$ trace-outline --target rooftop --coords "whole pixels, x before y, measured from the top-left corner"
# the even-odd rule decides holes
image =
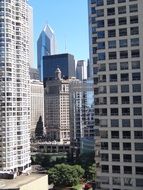
[[[30,175],[24,175],[18,176],[14,179],[0,179],[0,190],[9,189],[13,189],[18,188],[26,184],[31,183],[31,182],[36,180],[46,175],[44,174],[31,173]]]

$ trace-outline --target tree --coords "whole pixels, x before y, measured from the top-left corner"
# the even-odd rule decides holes
[[[50,183],[54,183],[55,186],[70,186],[77,185],[79,182],[81,178],[84,174],[84,170],[80,167],[82,166],[77,165],[73,166],[66,164],[58,164],[56,165],[52,168],[48,170],[49,180]]]
[[[42,138],[43,136],[43,125],[42,116],[40,116],[35,129],[35,134],[36,138]]]
[[[87,179],[92,181],[95,180],[96,176],[96,166],[97,165],[93,164],[91,166],[90,165],[86,171],[86,177]]]

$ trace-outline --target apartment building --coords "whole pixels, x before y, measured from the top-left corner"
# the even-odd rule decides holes
[[[29,73],[29,65],[30,61],[29,50],[29,40],[28,35],[30,31],[29,26],[29,6],[26,0],[1,0],[0,3],[0,68],[0,169],[1,173],[5,171],[9,171],[14,172],[22,171],[30,169],[30,130],[30,86],[29,82],[30,78]]]
[[[90,54],[90,60],[93,65],[95,105],[96,146],[96,174],[97,190],[143,190],[143,109],[143,105],[142,101],[143,95],[143,20],[143,0],[89,0],[89,32]]]

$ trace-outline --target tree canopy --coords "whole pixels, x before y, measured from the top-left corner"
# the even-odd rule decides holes
[[[74,166],[67,164],[58,164],[56,165],[52,168],[51,168],[48,170],[49,180],[50,183],[54,183],[55,186],[72,186],[78,184],[80,180],[84,174],[84,169],[80,168],[82,167],[78,165],[72,165]]]

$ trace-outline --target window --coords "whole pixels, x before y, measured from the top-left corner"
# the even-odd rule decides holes
[[[117,63],[109,63],[109,69],[110,71],[115,70],[117,70]]]
[[[126,13],[126,6],[120,6],[122,7],[118,7],[118,14],[122,14]]]
[[[139,38],[134,38],[132,39],[131,40],[131,46],[139,46]]]
[[[143,155],[141,154],[137,154],[139,155],[135,155],[135,162],[143,163]]]
[[[118,154],[112,154],[112,161],[119,162],[120,160],[120,155]]]
[[[128,70],[128,62],[121,62],[120,65],[120,69],[123,70]]]
[[[131,35],[138,35],[139,33],[139,28],[137,27],[131,27],[130,30]]]
[[[119,40],[119,46],[122,47],[127,47],[128,46],[128,42],[127,39],[121,39],[123,40]]]
[[[132,178],[124,178],[124,185],[127,186],[132,186]]]
[[[119,19],[119,25],[123,25],[127,24],[127,18],[126,17],[122,17],[120,18]]]
[[[109,157],[108,154],[101,154],[101,160],[104,161],[108,161]]]
[[[115,138],[119,139],[119,131],[111,131],[111,138],[117,139]]]
[[[131,150],[131,143],[123,143],[123,150]]]
[[[129,85],[121,85],[121,92],[124,93],[128,93],[129,91]]]
[[[104,26],[104,20],[101,20],[97,21],[97,28],[105,27]]]
[[[96,18],[95,17],[91,17],[91,21],[93,25],[94,24],[96,23]]]
[[[136,104],[141,104],[142,103],[141,96],[133,96],[133,103]]]
[[[116,56],[116,52],[109,52],[109,59],[111,60],[112,59],[116,59],[117,57]]]
[[[122,127],[130,127],[130,119],[122,119]]]
[[[108,30],[108,37],[116,37],[116,30]]]
[[[128,73],[124,73],[122,74],[121,75],[121,81],[128,81],[129,79],[129,74]]]
[[[142,115],[142,108],[133,108],[133,114],[136,115]]]
[[[136,4],[131,4],[133,5],[129,5],[129,11],[130,13],[135,12],[139,11],[138,10],[138,5]]]
[[[134,138],[137,139],[143,139],[143,131],[134,131]]]
[[[107,5],[110,5],[115,3],[115,0],[107,0]]]
[[[104,0],[96,0],[97,6],[103,6],[104,4]]]
[[[111,119],[111,127],[119,127],[119,120],[117,119]],[[117,100],[117,102],[118,102],[118,101]]]
[[[97,10],[96,13],[97,17],[101,17],[104,16],[104,9],[99,9],[101,10]]]
[[[108,21],[108,26],[115,26],[115,19],[108,19],[108,20],[107,23]]]
[[[122,114],[123,116],[128,115],[130,115],[130,108],[122,108]]]
[[[108,142],[101,142],[101,149],[104,150],[108,150]]]
[[[107,165],[103,165],[102,164],[101,169],[103,173],[108,173],[109,171],[109,166]]]
[[[112,169],[112,173],[120,173],[120,166],[115,166],[117,165],[114,166],[113,164]]]
[[[124,174],[132,174],[132,167],[130,166],[124,166]]]
[[[121,98],[122,104],[129,104],[130,103],[130,99],[129,96],[122,96]]]
[[[118,97],[110,97],[110,104],[118,104]]]
[[[114,39],[113,41],[109,41],[108,44],[108,48],[116,48],[116,41]]]
[[[130,24],[133,24],[138,23],[138,16],[131,16],[130,19]]]
[[[118,142],[113,142],[112,145],[112,150],[120,150],[120,146]]]
[[[141,84],[133,84],[132,86],[133,92],[141,92]]]
[[[126,2],[126,0],[118,0],[118,3],[122,3]]]
[[[139,72],[135,73],[132,73],[132,78],[133,82],[135,80],[141,80],[141,76]]]
[[[123,29],[119,29],[119,36],[127,36],[127,28],[121,28]]]
[[[97,47],[94,47],[92,48],[93,54],[96,54],[97,50]]]
[[[143,181],[140,177],[139,180],[137,177],[136,182],[136,186],[139,187],[143,187]]]
[[[131,57],[133,58],[140,57],[140,51],[138,50],[132,50],[131,53]]]
[[[117,74],[112,74],[108,77],[110,78],[110,82],[117,82]]]
[[[105,49],[105,42],[98,42],[97,45],[97,49]]]
[[[115,15],[115,8],[109,8],[107,9],[107,13],[108,17],[110,15]]]
[[[118,177],[113,177],[112,180],[113,185],[120,185],[121,183],[121,179]]]
[[[105,52],[100,52],[102,53],[98,53],[98,60],[105,60]]]
[[[96,27],[92,27],[92,34],[95,34],[96,32]]]
[[[143,167],[136,167],[136,174],[143,175]]]
[[[111,85],[110,88],[110,93],[118,93],[118,86],[116,85]]]
[[[131,132],[129,131],[123,131],[122,133],[123,139],[130,139],[131,137]]]
[[[118,108],[111,108],[110,112],[111,110],[111,116],[119,115],[118,114]]]
[[[99,71],[106,71],[106,64],[100,64],[99,69]]]
[[[105,38],[105,32],[104,31],[101,31],[97,32],[97,36],[100,40],[100,38]]]
[[[123,59],[128,58],[128,51],[120,51],[120,58]]]
[[[124,162],[132,162],[132,156],[129,154],[124,154],[123,157]]]
[[[135,143],[135,150],[138,151],[143,151],[143,143]]]
[[[142,127],[142,119],[134,119],[134,127]]]
[[[91,9],[91,13],[94,14],[96,13],[96,11],[95,7],[92,7]]]

